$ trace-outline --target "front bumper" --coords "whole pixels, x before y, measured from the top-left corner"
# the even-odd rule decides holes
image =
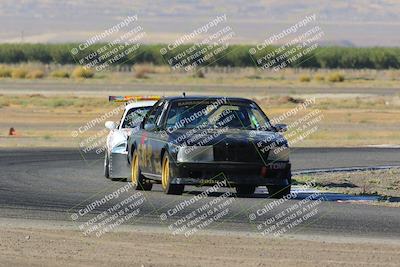
[[[121,179],[130,178],[130,166],[128,165],[127,156],[127,152],[123,151],[112,151],[112,152],[109,157],[110,171],[109,176],[110,174],[110,178],[119,178]]]
[[[233,162],[213,162],[211,163],[187,163],[171,164],[172,175],[173,179],[171,180],[171,184],[199,185],[212,185],[220,181],[226,180],[230,186],[241,185],[253,185],[257,186],[270,185],[288,186],[291,182],[291,166],[290,162],[278,162],[270,163],[266,165],[253,163]]]

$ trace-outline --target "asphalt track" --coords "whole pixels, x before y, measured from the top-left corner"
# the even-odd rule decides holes
[[[95,154],[82,154],[76,149],[0,149],[0,217],[66,221],[76,220],[77,228],[85,222],[135,193],[132,189],[101,205],[84,215],[78,215],[87,205],[96,201],[126,185],[127,183],[104,179],[102,167],[103,157]],[[293,234],[307,234],[387,238],[400,241],[400,213],[398,208],[335,202],[335,195],[325,195],[327,201],[316,203],[317,214],[303,223],[288,231]],[[390,148],[299,148],[293,150],[291,158],[294,171],[339,167],[379,166],[400,165],[400,149]],[[192,199],[206,188],[187,187],[185,193],[181,196],[164,195],[158,185],[150,192],[144,192],[139,214],[130,220],[126,224],[168,227],[197,209],[216,199],[231,189],[226,189],[213,193],[207,198],[200,199],[173,215],[161,218],[178,204]],[[299,192],[295,199],[289,200],[252,220],[251,216],[273,201],[263,190],[251,197],[230,197],[229,212],[226,216],[210,225],[211,229],[251,232],[259,232],[257,225],[311,196],[312,192]]]
[[[93,96],[109,96],[111,91],[115,95],[146,94],[150,93],[160,95],[175,95],[185,92],[197,94],[216,95],[224,95],[224,92],[238,96],[261,95],[277,95],[310,94],[329,94],[333,95],[342,94],[367,95],[372,95],[393,96],[399,93],[399,88],[371,87],[362,88],[348,87],[344,88],[340,87],[332,86],[328,88],[321,87],[299,86],[295,88],[286,88],[270,86],[229,85],[213,84],[195,84],[171,85],[165,84],[127,83],[108,83],[103,81],[94,83],[74,82],[46,81],[11,81],[0,81],[0,94],[32,94],[55,95],[63,94],[70,95],[71,93],[75,94]]]

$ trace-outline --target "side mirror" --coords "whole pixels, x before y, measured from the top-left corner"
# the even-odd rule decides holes
[[[110,130],[112,130],[116,128],[116,124],[112,121],[106,121],[105,123],[105,127]]]
[[[285,132],[289,129],[288,128],[286,124],[277,124],[274,126],[278,132]]]

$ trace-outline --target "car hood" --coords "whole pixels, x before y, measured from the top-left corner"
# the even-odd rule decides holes
[[[248,144],[251,143],[255,144],[259,144],[263,146],[272,144],[274,143],[278,146],[287,145],[287,140],[279,133],[271,131],[244,130],[236,129],[231,129],[222,128],[218,129],[204,129],[195,131],[191,129],[180,129],[173,132],[169,134],[169,139],[170,143],[181,146],[183,145],[194,146],[206,146],[215,145],[221,142],[228,143],[244,143]]]

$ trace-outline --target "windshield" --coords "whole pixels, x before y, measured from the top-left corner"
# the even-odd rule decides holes
[[[120,128],[134,128],[134,127],[139,125],[151,107],[140,107],[138,108],[133,108],[129,110],[128,111],[122,124],[122,127]]]
[[[253,103],[236,101],[236,102],[229,101],[225,99],[225,101],[220,101],[216,100],[183,101],[173,102],[169,110],[166,122],[166,127],[169,128],[180,129],[202,127],[206,127],[223,128],[221,127],[253,130],[270,128],[266,117],[262,111]]]

